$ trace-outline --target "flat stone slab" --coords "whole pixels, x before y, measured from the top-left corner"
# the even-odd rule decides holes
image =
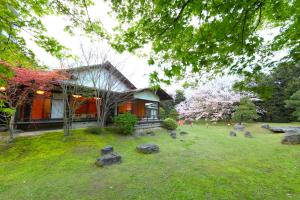
[[[158,153],[159,151],[159,146],[155,144],[144,144],[140,145],[136,147],[137,151],[141,153],[146,154]]]
[[[96,160],[95,164],[100,167],[101,167],[114,164],[120,163],[122,162],[122,158],[119,154],[114,152],[114,153],[107,154],[103,156],[102,156]]]
[[[289,126],[285,127],[271,127],[268,129],[274,133],[279,133],[294,132],[300,132],[300,127],[296,127]]]
[[[100,152],[102,154],[100,155],[105,155],[113,152],[113,147],[111,146],[107,146],[103,148],[102,148]]]
[[[244,131],[245,127],[245,125],[241,124],[235,124],[234,127],[235,130],[238,131]]]
[[[285,133],[283,138],[281,142],[283,144],[300,144],[300,131],[298,132],[289,132]]]

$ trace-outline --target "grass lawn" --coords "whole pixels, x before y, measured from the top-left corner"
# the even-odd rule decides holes
[[[108,134],[96,135],[88,134],[81,130],[77,130],[66,140],[61,132],[50,133],[40,136],[25,138],[17,138],[14,144],[8,145],[0,144],[0,199],[55,199],[145,199],[156,200],[177,199],[181,200],[194,199],[300,199],[300,145],[289,146],[280,144],[282,134],[271,134],[266,130],[260,128],[260,124],[249,124],[247,129],[252,132],[255,138],[251,139],[245,138],[241,133],[236,137],[231,137],[227,134],[232,128],[225,125],[215,125],[208,128],[200,124],[192,127],[186,126],[179,128],[190,133],[174,140],[164,131],[158,131],[156,136],[146,136],[137,138]],[[96,167],[94,163],[99,154],[99,150],[106,145],[113,145],[116,151],[123,155],[123,164],[100,168]],[[135,147],[139,144],[147,142],[154,143],[160,145],[160,154],[143,155],[136,152]]]

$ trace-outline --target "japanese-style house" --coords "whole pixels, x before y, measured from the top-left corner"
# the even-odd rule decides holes
[[[66,71],[72,78],[67,82],[71,85],[79,84],[88,91],[92,93],[86,97],[81,93],[69,95],[69,98],[84,100],[78,107],[73,115],[73,120],[77,122],[85,122],[96,121],[97,114],[96,103],[97,98],[92,95],[96,84],[99,88],[105,92],[107,87],[107,82],[104,78],[111,78],[114,82],[114,88],[110,87],[109,89],[121,97],[126,95],[126,98],[121,101],[111,109],[107,118],[107,123],[110,123],[112,117],[121,113],[129,112],[137,116],[139,120],[138,124],[143,124],[160,123],[159,110],[159,105],[161,101],[172,100],[172,97],[163,90],[162,89],[154,90],[150,88],[138,89],[119,71],[110,63],[108,61],[107,63],[100,65],[87,66],[74,68]],[[63,122],[64,106],[63,94],[61,85],[57,85],[51,92],[37,91],[28,102],[17,109],[15,125],[21,129],[34,129],[42,127],[57,127],[62,126]],[[94,72],[104,74],[102,75],[95,85],[95,80],[91,79],[90,76]]]

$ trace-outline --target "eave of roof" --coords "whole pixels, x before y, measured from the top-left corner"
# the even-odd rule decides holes
[[[147,90],[153,92],[157,95],[159,96],[160,100],[173,100],[173,98],[166,92],[162,89],[161,88],[157,89],[149,88],[143,88],[139,89],[135,89],[127,91],[126,90],[127,94],[129,92],[135,93],[142,92]]]
[[[75,71],[85,71],[90,69],[104,67],[106,69],[112,69],[115,73],[118,78],[128,87],[132,90],[133,89],[137,89],[134,85],[134,84],[129,81],[120,71],[109,62],[108,61],[103,64],[99,64],[87,66],[79,66],[81,67],[71,68],[64,71],[70,72]]]

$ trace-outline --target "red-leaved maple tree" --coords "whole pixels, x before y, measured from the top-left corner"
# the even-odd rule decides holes
[[[12,66],[4,61],[0,61],[0,65],[1,64],[9,68],[14,72],[14,76],[6,79],[6,86],[1,86],[0,95],[0,100],[5,103],[1,105],[5,105],[6,109],[5,117],[6,117],[10,135],[10,138],[13,139],[14,133],[15,112],[17,108],[26,102],[32,96],[34,96],[37,91],[44,91],[46,95],[48,91],[49,91],[62,80],[64,79],[63,75],[56,71],[35,70],[35,69],[20,68]]]

